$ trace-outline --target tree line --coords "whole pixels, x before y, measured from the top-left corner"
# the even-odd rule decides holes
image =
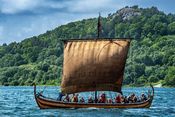
[[[109,14],[108,17],[101,17],[102,28],[101,37],[117,38],[119,37],[124,38],[131,37],[133,38],[131,44],[126,65],[125,72],[124,85],[132,85],[141,86],[147,84],[148,82],[157,83],[161,83],[166,86],[175,86],[175,47],[174,49],[175,41],[175,14],[166,14],[160,11],[156,7],[146,8],[139,8],[137,5],[132,7],[126,7],[112,14]],[[0,85],[32,85],[34,82],[41,85],[59,85],[61,80],[62,71],[63,55],[63,44],[62,39],[71,39],[75,38],[79,39],[84,38],[97,38],[97,18],[92,18],[90,19],[85,19],[81,21],[72,22],[58,27],[53,30],[47,32],[43,34],[26,39],[18,43],[14,42],[8,44],[4,44],[0,46]]]

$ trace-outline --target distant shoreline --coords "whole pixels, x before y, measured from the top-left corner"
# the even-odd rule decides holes
[[[136,88],[140,87],[144,88],[145,87],[146,88],[151,86],[148,85],[140,86],[128,85],[124,85],[123,88]],[[153,87],[160,88],[175,88],[175,87],[169,86],[162,86],[162,84],[160,83],[158,84],[153,84]],[[20,85],[16,86],[10,85],[8,86],[0,85],[0,87],[19,87],[17,86],[21,87],[25,87],[28,86],[29,87],[33,87],[29,85]],[[39,86],[56,86],[54,87],[59,86],[61,85],[59,85],[36,85]]]
[[[162,86],[161,82],[160,84],[154,85],[154,87],[162,87]]]

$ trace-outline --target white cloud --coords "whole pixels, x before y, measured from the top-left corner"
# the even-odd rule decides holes
[[[64,1],[42,0],[0,0],[0,11],[5,14],[14,14],[22,12],[29,11],[36,13],[45,13],[45,10],[50,9],[54,11],[55,9],[57,12],[61,12],[78,13],[89,13],[103,11],[109,11],[114,8],[118,9],[119,8],[123,7],[124,0],[123,2],[118,2],[121,0],[70,0]]]
[[[2,0],[1,3],[2,4],[1,7],[1,12],[7,14],[12,14],[20,12],[26,10],[30,10],[37,6],[37,4],[38,4],[40,0]]]
[[[1,35],[0,39],[6,39],[4,40],[0,40],[0,45],[4,42],[9,43],[13,41],[17,41],[18,42],[23,39],[34,36],[35,35],[41,34],[58,26],[66,23],[83,19],[87,18],[98,17],[98,12],[102,12],[102,15],[105,15],[104,10],[107,14],[108,13],[112,12],[109,10],[114,10],[113,8],[117,9],[119,5],[113,3],[117,2],[113,0],[69,0],[65,1],[47,0],[0,0],[0,11],[5,14],[2,21],[6,21],[4,22],[0,22],[1,23],[5,26],[0,31],[1,31]],[[28,16],[29,14],[24,13],[29,11],[34,13],[36,14],[31,14]],[[116,7],[111,7],[112,5],[110,4],[112,4]],[[18,13],[22,13],[21,12],[23,13],[19,16]],[[9,28],[12,24],[14,26],[10,28]],[[9,15],[9,14],[13,14],[14,15]],[[48,9],[48,13],[46,13],[47,11]],[[39,15],[34,15],[37,14]]]
[[[109,1],[105,0],[99,0],[101,1],[97,0],[80,0],[72,4],[73,6],[74,7],[69,7],[69,9],[73,10],[71,11],[80,12],[87,12],[97,10],[101,8],[104,8],[107,3],[108,5],[108,3],[110,0]]]
[[[78,0],[76,1],[69,6],[69,10],[75,12],[81,12],[86,13],[90,12],[90,13],[94,12],[98,12],[97,13],[101,11],[101,12],[106,11],[110,11],[110,10],[115,8],[117,9],[122,7],[122,3],[120,1],[120,4],[117,4],[117,1],[119,0],[113,1],[115,0]]]
[[[126,6],[131,6],[137,4],[143,7],[147,7],[151,5],[147,3],[151,0],[149,0],[146,2],[141,1],[143,0],[0,0],[0,46],[3,43],[9,43],[13,41],[17,41],[18,42],[26,38],[31,37],[35,35],[41,34],[58,26],[70,22],[88,18],[97,17],[98,17],[98,12],[101,12],[102,16],[107,16],[107,14],[116,12],[119,9]],[[158,2],[154,2],[154,6],[155,6],[159,7]],[[169,7],[168,5],[164,6],[166,4],[162,4],[163,6],[169,9],[171,5]],[[175,12],[174,11],[174,7],[171,7],[171,11]],[[175,1],[171,0],[170,5]],[[1,15],[2,12],[3,15]],[[160,1],[162,0],[157,0]]]
[[[48,0],[44,0],[46,1],[42,3],[42,6],[53,8],[62,8],[66,7],[68,2],[66,1],[62,2],[64,3],[58,2],[52,2]]]

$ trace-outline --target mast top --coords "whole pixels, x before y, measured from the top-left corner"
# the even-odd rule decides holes
[[[101,13],[99,12],[98,22],[97,29],[98,30],[97,34],[97,38],[100,38],[100,34],[102,29],[101,24]]]

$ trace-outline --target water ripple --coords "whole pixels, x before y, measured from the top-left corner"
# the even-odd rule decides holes
[[[1,85],[0,90],[0,117],[12,117],[10,116],[17,117],[27,117],[25,116],[34,117],[32,116],[53,117],[57,116],[60,117],[75,117],[73,116],[80,117],[94,117],[92,116],[99,117],[112,117],[117,116],[142,117],[165,117],[163,116],[170,117],[174,117],[175,115],[175,103],[173,102],[175,98],[175,88],[155,88],[155,95],[153,103],[150,109],[102,109],[92,108],[84,109],[86,108],[80,109],[52,109],[40,110],[36,104],[34,99],[33,92],[33,87],[2,87]],[[147,89],[148,88],[124,88],[123,91],[126,96],[132,92],[136,92],[136,94],[140,94],[145,91],[146,93]],[[47,87],[45,95],[47,95],[53,97],[57,97],[58,91],[58,87]],[[38,90],[42,90],[44,88],[42,87],[38,87]],[[81,94],[84,96],[87,94]]]

